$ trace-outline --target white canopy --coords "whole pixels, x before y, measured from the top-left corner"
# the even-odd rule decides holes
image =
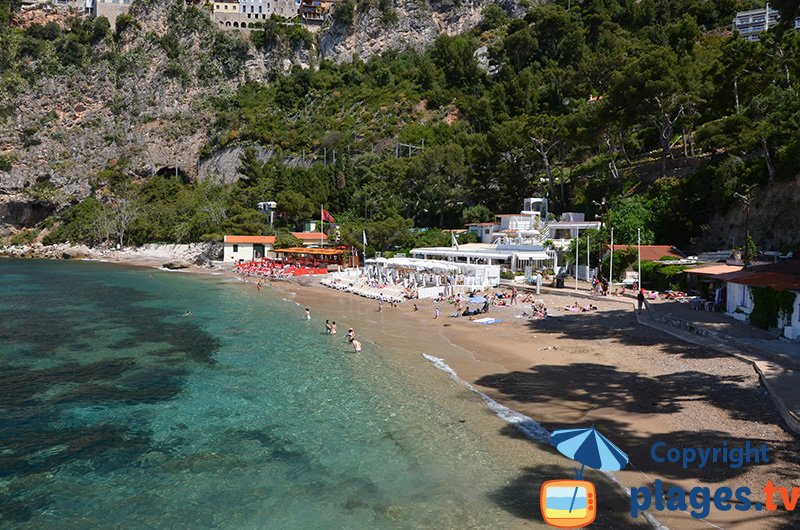
[[[517,260],[549,260],[551,259],[546,252],[542,251],[536,251],[532,252],[518,252],[514,254]]]

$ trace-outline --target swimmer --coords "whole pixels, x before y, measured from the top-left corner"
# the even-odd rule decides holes
[[[310,310],[311,309],[307,308],[305,310],[306,319],[309,321],[311,320],[311,315]]]
[[[192,314],[190,310],[187,310],[184,314],[183,316],[185,317],[187,316],[191,316]]]
[[[331,326],[330,321],[326,319],[325,323],[326,335],[330,335],[332,330]]]
[[[335,321],[331,323],[330,334],[332,335],[336,335],[337,332],[336,325]]]
[[[348,341],[351,342],[355,339],[355,333],[353,329],[354,328],[349,328],[347,335],[347,337],[346,335]]]
[[[361,352],[361,344],[357,339],[356,341],[355,339],[351,341],[353,345],[354,349],[354,352],[357,353]]]

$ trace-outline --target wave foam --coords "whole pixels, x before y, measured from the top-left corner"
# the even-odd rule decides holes
[[[469,383],[458,376],[456,372],[440,358],[428,354],[422,353],[423,357],[432,363],[436,368],[448,373],[453,380],[464,386],[479,396],[489,409],[493,411],[499,418],[513,426],[518,430],[526,437],[534,441],[542,443],[550,444],[550,432],[548,431],[532,418],[513,410],[499,403],[484,393],[478,390]]]
[[[513,410],[497,402],[484,393],[478,390],[469,383],[458,376],[455,370],[450,367],[443,359],[425,353],[421,355],[438,369],[448,373],[453,380],[462,385],[479,396],[484,403],[500,418],[514,427],[527,438],[533,441],[551,445],[551,433],[530,417]],[[655,516],[646,510],[643,514],[648,524],[655,530],[670,530],[661,523]],[[612,473],[605,471],[598,471],[604,475],[624,494],[630,498],[630,491],[624,487]]]

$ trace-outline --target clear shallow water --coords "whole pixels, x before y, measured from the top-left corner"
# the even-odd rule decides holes
[[[464,414],[488,415],[474,395],[449,384],[432,368],[421,374],[370,344],[362,356],[353,355],[343,336],[325,337],[320,321],[305,322],[300,306],[226,280],[93,263],[0,260],[0,526],[27,528],[159,527],[182,528],[427,528],[497,527],[519,522],[497,503],[498,493],[517,471],[492,445],[492,433]]]

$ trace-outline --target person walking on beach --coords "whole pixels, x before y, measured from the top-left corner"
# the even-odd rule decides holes
[[[435,308],[435,314],[434,319],[438,319],[440,312],[439,308],[437,305]]]
[[[383,295],[382,294],[379,296],[378,303],[378,311],[381,312],[382,312],[383,305],[384,301],[383,299]]]
[[[638,296],[637,294],[638,308],[638,313],[641,313],[645,300],[644,289],[639,289]]]
[[[514,287],[516,286],[512,287],[512,291],[510,305],[516,305],[517,295],[518,297],[518,291],[516,287]]]
[[[311,315],[310,310],[311,309],[307,308],[305,310],[306,319],[309,321],[311,320]]]
[[[326,331],[326,335],[331,335],[332,329],[331,325],[329,320],[326,319],[325,324]]]
[[[332,335],[336,335],[337,333],[336,324],[334,320],[331,324],[330,333]]]

